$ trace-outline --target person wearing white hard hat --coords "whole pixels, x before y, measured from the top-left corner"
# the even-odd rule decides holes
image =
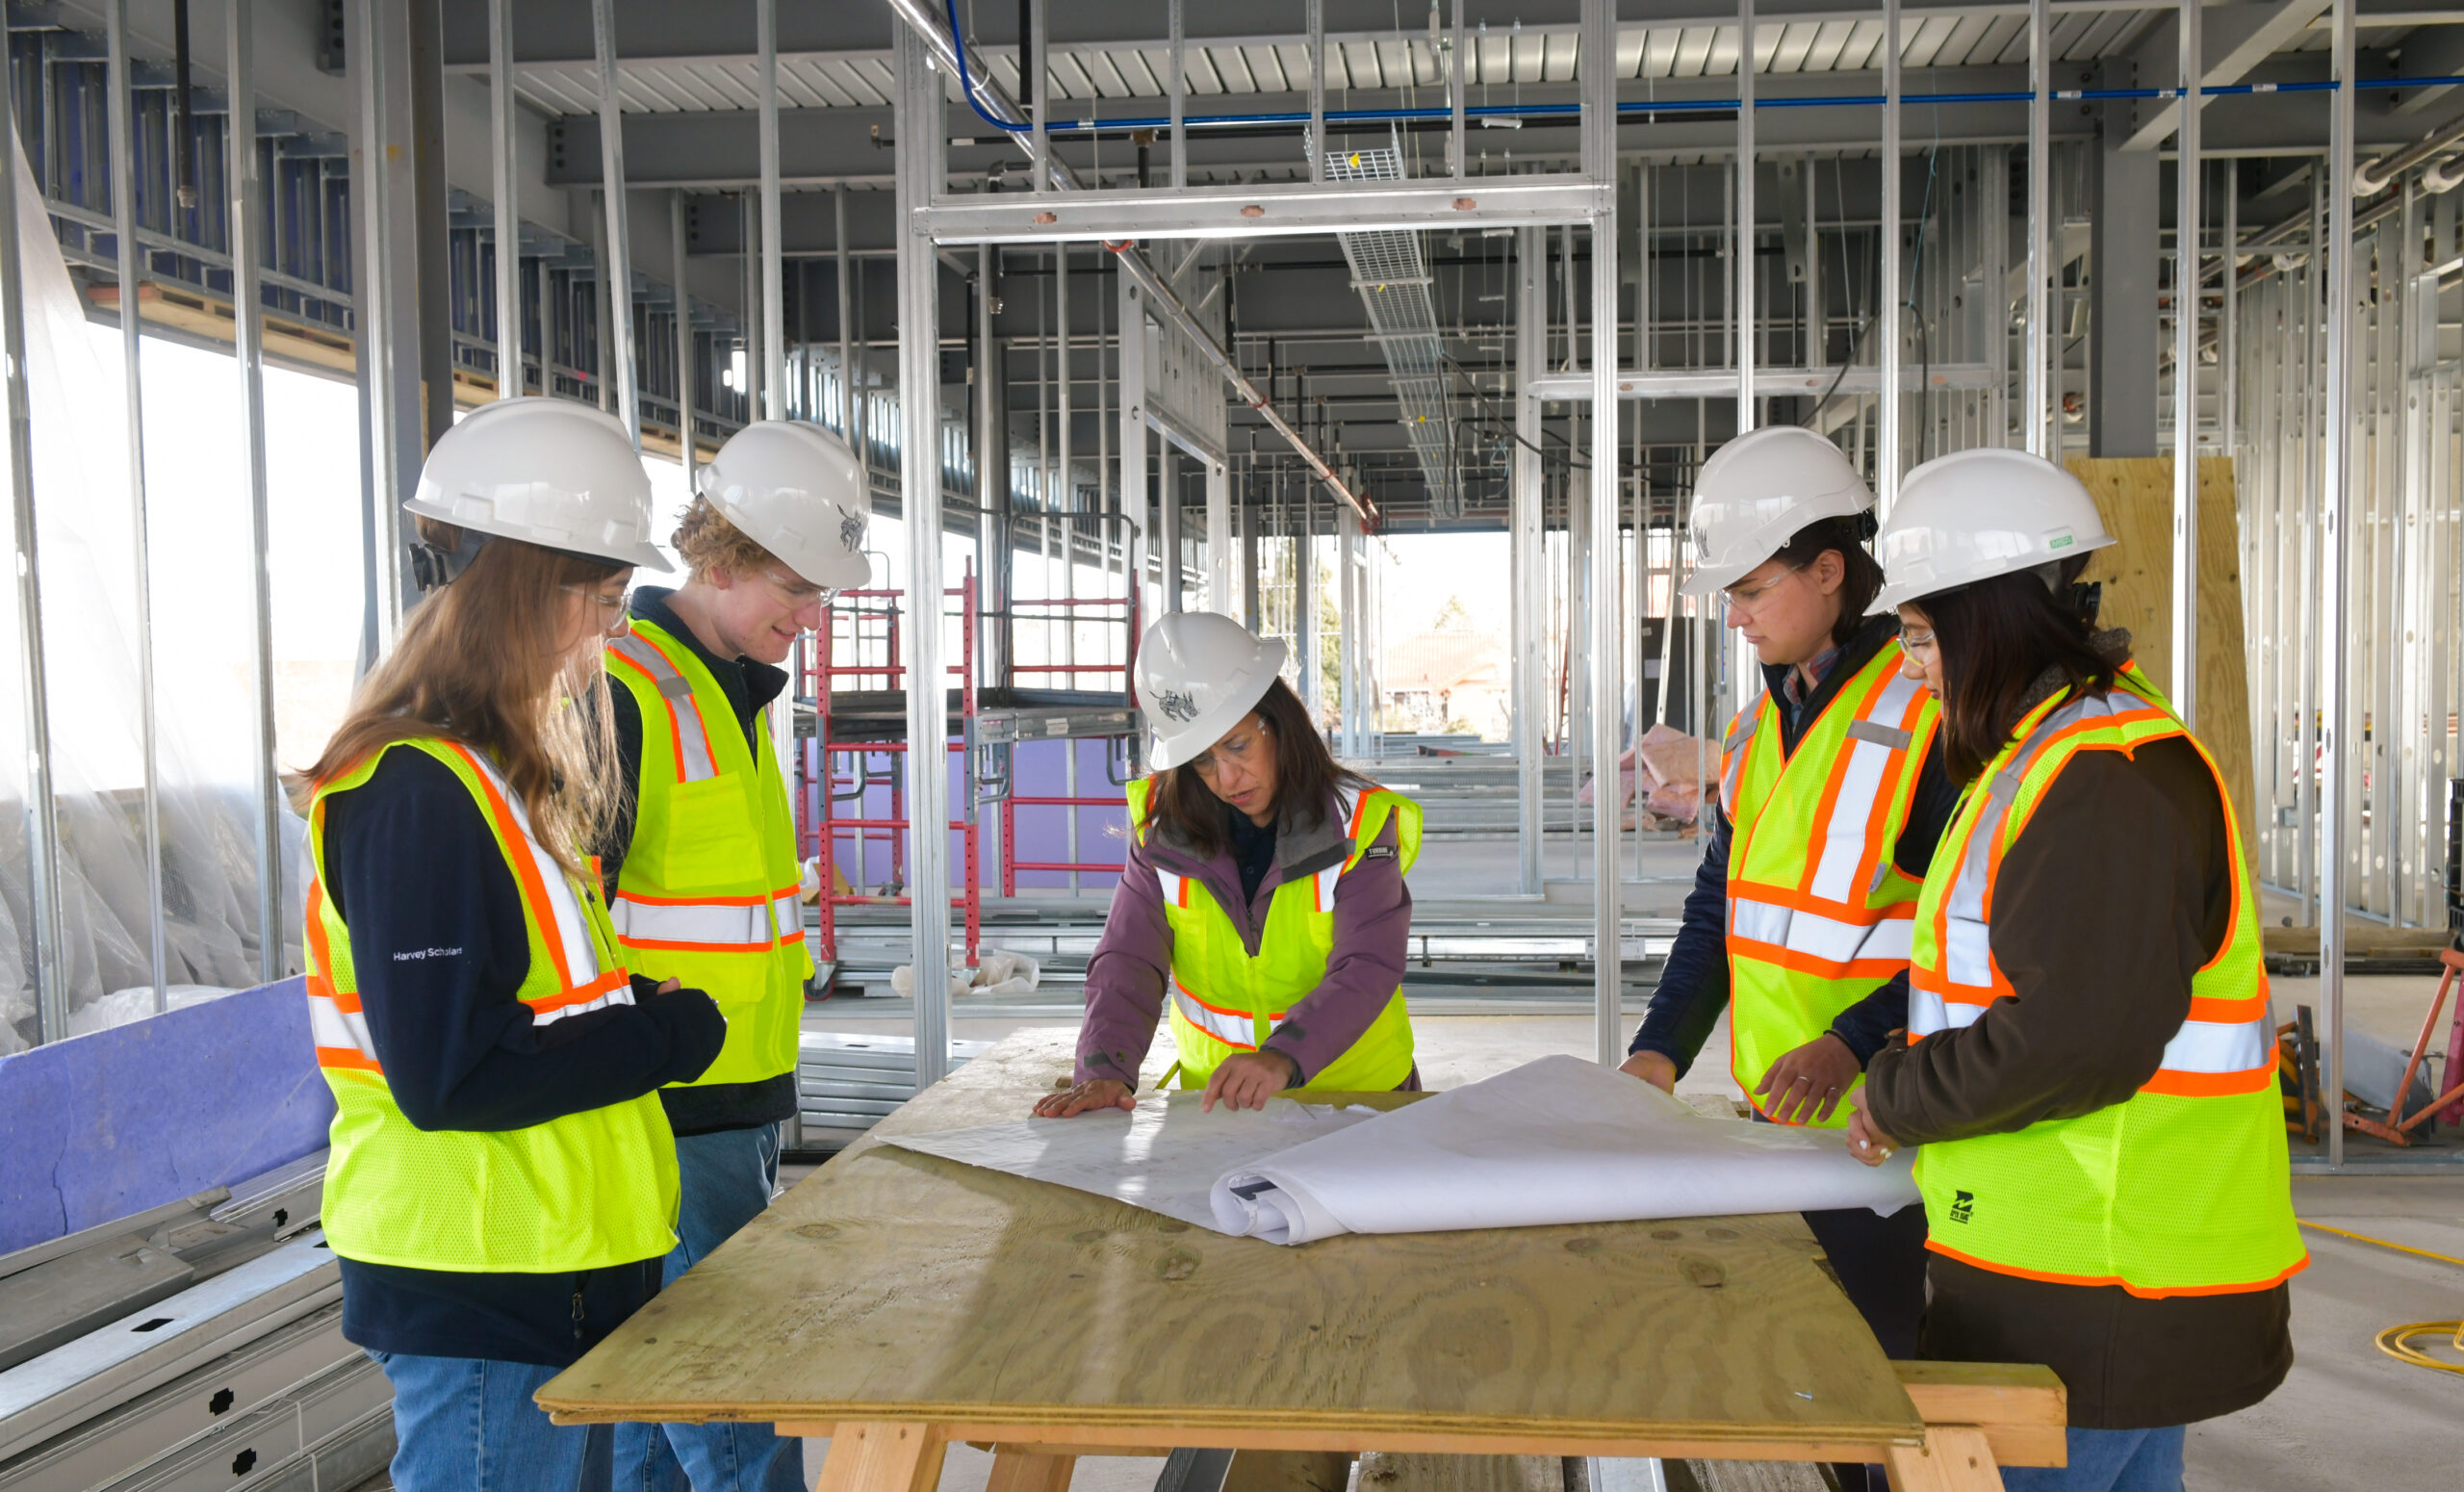
[[[1873,496],[1835,445],[1807,428],[1775,425],[1732,440],[1703,466],[1691,521],[1697,562],[1681,593],[1720,599],[1727,622],[1755,649],[1764,685],[1727,728],[1717,800],[1707,806],[1708,842],[1664,972],[1632,1041],[1623,1070],[1668,1090],[1695,1060],[1723,1010],[1730,1016],[1730,1069],[1761,1117],[1787,1124],[1845,1124],[1843,1098],[1859,1083],[1864,1060],[1905,1022],[1907,936],[1916,889],[1956,794],[1931,747],[1938,714],[1921,687],[1901,681],[1894,622],[1864,616],[1882,575],[1861,541]],[[1807,1215],[1850,1297],[1893,1356],[1912,1352],[1923,1298],[1924,1222],[1912,1209],[1887,1218],[1856,1208]]]
[[[1916,902],[1908,1028],[1870,1062],[1848,1136],[1850,1152],[1871,1164],[1914,1144],[1933,1252],[1921,1355],[1942,1360],[2046,1362],[2067,1389],[2068,1466],[2003,1470],[2012,1489],[2180,1489],[2186,1425],[2255,1404],[2281,1382],[2291,1364],[2288,1276],[2307,1262],[2295,1222],[2256,895],[2226,789],[2212,759],[2129,656],[2127,633],[2094,630],[2094,591],[2074,585],[2090,553],[2113,544],[2085,487],[2059,466],[2020,451],[1979,449],[1912,471],[1880,542],[1886,581],[1874,605],[1900,617],[1909,675],[1940,700],[1945,761],[1966,789]]]
[[[376,1359],[394,1387],[393,1484],[406,1491],[606,1483],[611,1433],[552,1425],[531,1396],[658,1292],[680,1205],[674,1142],[657,1092],[701,1074],[721,1052],[727,1025],[708,994],[629,971],[585,858],[618,793],[601,643],[625,628],[624,590],[635,566],[664,568],[649,538],[649,482],[622,426],[602,411],[566,401],[526,398],[478,409],[438,439],[407,508],[422,535],[417,563],[429,588],[307,775],[313,881],[307,896],[307,995],[318,1062],[336,1100],[321,1222],[342,1269],[344,1335]]]
[[[665,1263],[669,1284],[761,1213],[775,1192],[783,1121],[795,1113],[799,1026],[812,965],[804,934],[795,825],[770,726],[791,681],[783,665],[799,636],[815,629],[832,593],[866,583],[869,503],[857,456],[837,436],[808,423],[757,422],[736,432],[699,475],[697,494],[671,540],[689,570],[680,588],[636,587],[629,630],[606,645],[621,781],[629,800],[598,848],[617,938],[635,968],[708,990],[730,1021],[727,1046],[706,1072],[660,1093],[674,1131],[682,1194],[678,1245]],[[804,1486],[800,1442],[760,1424],[626,1424],[617,1430],[615,1466],[620,1486],[691,1485],[705,1492],[793,1491]]]
[[[1422,815],[1418,805],[1338,765],[1280,672],[1289,649],[1214,612],[1168,614],[1147,630],[1137,658],[1136,691],[1153,737],[1151,775],[1129,785],[1130,839],[1121,879],[1086,979],[1087,1006],[1072,1087],[1038,1101],[1036,1115],[1060,1119],[1099,1108],[1132,1108],[1142,1062],[1168,1001],[1181,1086],[1203,1088],[1202,1107],[1260,1108],[1281,1090],[1376,1091],[1418,1088],[1413,1038],[1402,991],[1412,903],[1404,880],[1420,850]]]

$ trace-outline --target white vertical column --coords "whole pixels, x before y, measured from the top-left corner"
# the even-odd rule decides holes
[[[632,303],[621,110],[611,0],[591,0],[596,60],[599,75],[599,106],[605,211],[604,253],[601,267],[611,334],[606,378],[614,393],[617,411],[637,450],[640,442],[639,399],[634,364]]]
[[[1142,540],[1146,524],[1148,486],[1148,440],[1144,415],[1146,327],[1142,293],[1135,280],[1116,268],[1115,276],[1117,289],[1118,441],[1119,446],[1118,502],[1122,520],[1123,560],[1130,596],[1142,597],[1145,579]],[[1142,600],[1139,609],[1142,621],[1153,620]]]
[[[273,691],[272,623],[263,362],[264,358],[261,275],[265,205],[256,139],[253,71],[253,0],[230,0],[226,169],[231,189],[229,230],[242,433],[252,551],[248,579],[255,636],[251,656],[255,695],[253,759],[259,810],[255,854],[258,886],[259,979],[266,984],[284,977],[281,818],[285,798],[279,773]]]
[[[1591,753],[1601,787],[1593,796],[1595,1001],[1597,1056],[1612,1068],[1622,1059],[1624,1041],[1622,1007],[1622,879],[1616,849],[1621,812],[1616,793],[1608,788],[1619,752],[1617,703],[1621,697],[1620,605],[1613,573],[1618,552],[1617,239],[1614,191],[1604,194],[1607,205],[1592,219],[1590,364],[1590,554],[1594,571],[1589,592],[1587,647],[1591,700]],[[1612,0],[1583,0],[1578,64],[1580,70],[1583,170],[1592,180],[1614,185],[1616,141],[1615,7]]]
[[[1902,455],[1901,320],[1901,118],[1900,0],[1884,0],[1884,66],[1885,91],[1881,157],[1881,269],[1876,328],[1880,358],[1878,448],[1875,464],[1878,517],[1887,519],[1895,501]]]
[[[1755,0],[1738,0],[1739,32],[1736,191],[1737,234],[1735,240],[1735,320],[1732,332],[1738,376],[1736,432],[1741,435],[1756,428],[1755,380],[1757,316],[1755,252],[1757,211],[1755,173],[1756,159]],[[1595,418],[1613,421],[1614,403],[1595,409]]]
[[[2027,451],[2055,460],[2059,453],[2050,437],[2049,358],[2055,343],[2049,327],[2048,280],[2053,270],[2050,261],[2049,188],[2052,166],[2049,129],[2051,74],[2050,0],[2029,0],[2030,83],[2027,205],[2026,209],[2028,287],[2022,396]]]
[[[141,321],[142,252],[138,241],[134,178],[133,98],[127,44],[127,0],[113,0],[106,16],[109,81],[107,141],[120,294],[120,319],[135,586],[133,626],[138,666],[142,827],[148,889],[149,955],[156,1014],[167,1008],[167,968],[160,803],[157,690],[155,685],[147,477],[142,433]],[[55,1040],[66,1030],[44,1025],[42,1039]]]
[[[1529,391],[1531,382],[1544,372],[1546,228],[1527,226],[1516,231],[1514,315],[1515,446],[1511,454],[1509,503],[1513,717],[1517,758],[1518,892],[1529,896],[1543,893],[1544,791],[1547,693],[1544,512],[1540,406]]]
[[[694,342],[686,270],[687,241],[683,193],[679,190],[670,193],[670,243],[674,279],[672,289],[675,305],[674,352],[678,370],[678,394],[680,454],[687,490],[694,491],[698,454],[694,431]]]
[[[2345,1134],[2332,1099],[2344,1092],[2346,856],[2348,683],[2346,669],[2349,540],[2347,525],[2351,473],[2352,337],[2351,313],[2356,281],[2352,200],[2355,98],[2355,0],[2337,0],[2333,8],[2331,113],[2327,185],[2328,227],[2321,257],[2326,276],[2326,331],[2319,598],[2319,736],[2316,756],[2319,811],[2317,838],[2320,1008],[2325,1033],[2322,1093],[2331,1097],[2325,1139],[2330,1168],[2343,1166]]]
[[[489,0],[490,83],[498,331],[498,398],[520,398],[526,391],[520,268],[520,238],[517,195],[519,173],[515,128],[519,106],[514,93],[511,0]]]
[[[762,339],[760,417],[772,420],[785,419],[786,387],[776,22],[777,0],[756,0],[758,87],[760,230],[759,264]]]
[[[2198,525],[2197,434],[2199,399],[2198,342],[2200,292],[2201,145],[2201,0],[2180,0],[2178,29],[2182,98],[2179,107],[2176,216],[2173,499],[2170,700],[2183,722],[2196,730]]]
[[[908,742],[905,764],[912,957],[914,1048],[918,1090],[943,1077],[947,1063],[951,883],[948,845],[950,816],[943,626],[942,518],[937,254],[919,218],[945,180],[946,133],[940,126],[941,76],[928,64],[929,52],[911,27],[893,27],[898,150],[896,178],[901,488],[910,575],[901,643],[907,659]]]
[[[1172,190],[1179,191],[1187,188],[1187,163],[1186,137],[1183,123],[1186,100],[1184,0],[1168,0],[1168,55],[1169,59],[1169,180]]]
[[[1343,756],[1355,759],[1367,752],[1362,731],[1365,631],[1362,622],[1362,588],[1358,564],[1361,533],[1359,520],[1348,504],[1337,506],[1338,656],[1340,747]]]
[[[1225,461],[1210,458],[1206,467],[1206,541],[1208,549],[1208,609],[1231,616],[1240,615],[1240,594],[1237,588],[1228,465]]]

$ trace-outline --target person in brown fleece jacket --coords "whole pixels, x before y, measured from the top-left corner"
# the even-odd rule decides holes
[[[2305,1262],[2293,1223],[2272,1072],[2272,1029],[2238,841],[2216,770],[2129,658],[2127,632],[2092,630],[2092,599],[2071,588],[2088,550],[2109,543],[2084,488],[2041,459],[2000,450],[1965,452],[1912,474],[1881,546],[1910,663],[1942,703],[1946,764],[1969,792],[1936,856],[1919,916],[1910,1028],[1873,1057],[1849,1137],[1851,1152],[1874,1164],[1901,1145],[1929,1145],[1918,1166],[1933,1219],[1921,1356],[1938,1360],[2045,1362],[2067,1388],[2071,1463],[2064,1469],[2006,1468],[2007,1487],[2177,1492],[2186,1425],[2257,1403],[2282,1381],[2292,1362],[2287,1276]],[[1961,543],[1985,526],[2052,550],[1988,556]],[[2012,1222],[2000,1234],[1960,1225],[1994,1205]],[[1960,900],[1962,874],[1983,881],[1983,903]],[[2039,1151],[2008,1143],[2033,1130],[2048,1139]],[[2065,733],[2096,745],[2062,755]],[[2106,1267],[2069,1268],[2065,1249]],[[1954,1169],[1964,1189],[1937,1199]]]

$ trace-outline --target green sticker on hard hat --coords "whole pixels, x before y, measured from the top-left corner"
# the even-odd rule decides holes
[[[2058,550],[2068,547],[2075,542],[2075,536],[2070,532],[2066,530],[2056,536],[2049,538],[2047,545],[2048,550]]]

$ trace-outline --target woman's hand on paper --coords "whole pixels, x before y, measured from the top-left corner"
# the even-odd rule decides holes
[[[1784,1124],[1828,1120],[1862,1069],[1855,1055],[1837,1036],[1827,1033],[1780,1056],[1754,1090],[1763,1099],[1758,1106],[1769,1117]]]
[[[1085,1112],[1105,1109],[1135,1109],[1135,1095],[1128,1086],[1116,1080],[1097,1079],[1074,1084],[1067,1089],[1045,1095],[1034,1105],[1034,1117],[1052,1118],[1069,1118]]]
[[[1851,1154],[1869,1167],[1878,1167],[1890,1158],[1898,1146],[1895,1141],[1882,1130],[1863,1106],[1862,1091],[1850,1095],[1852,1114],[1847,1132],[1847,1145]]]
[[[1219,1102],[1233,1109],[1263,1109],[1269,1097],[1296,1085],[1299,1074],[1296,1063],[1278,1051],[1238,1053],[1228,1057],[1212,1071],[1200,1103],[1201,1112],[1210,1112]]]
[[[1646,1050],[1633,1053],[1621,1066],[1619,1070],[1643,1081],[1665,1092],[1672,1093],[1678,1074],[1673,1061],[1660,1052]]]

